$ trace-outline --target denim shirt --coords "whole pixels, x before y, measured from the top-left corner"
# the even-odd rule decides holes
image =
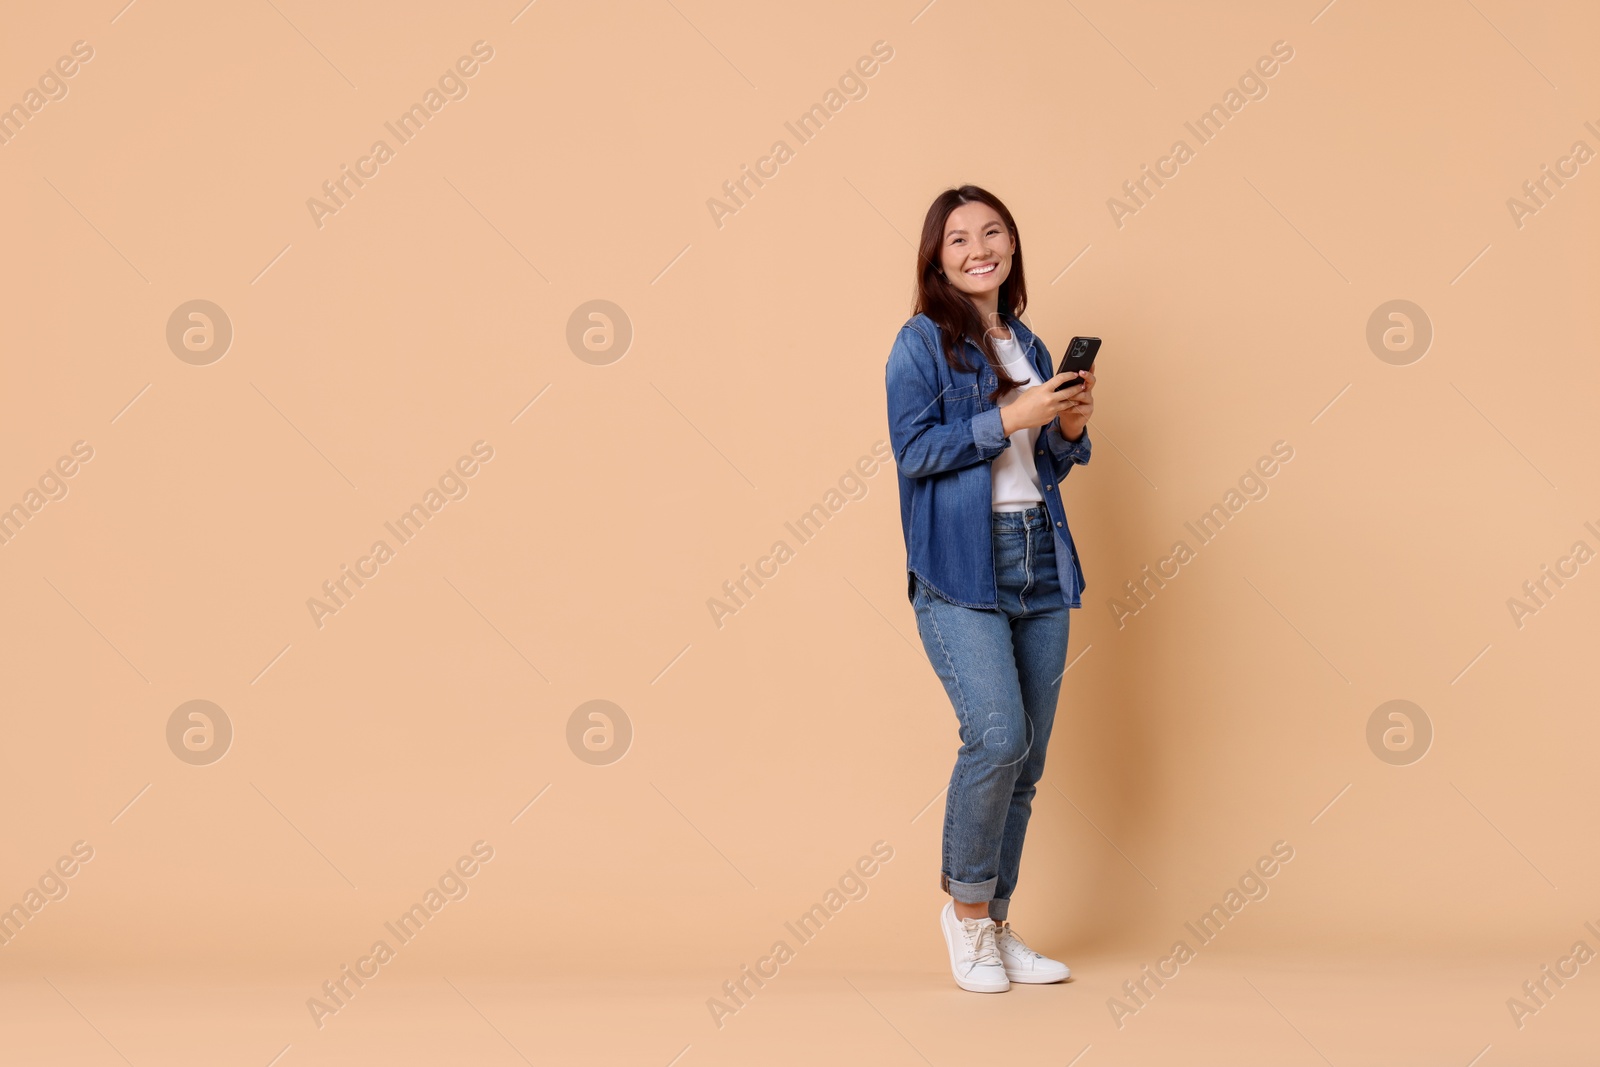
[[[998,608],[991,529],[992,503],[992,460],[1013,442],[1003,431],[1000,407],[987,398],[999,381],[975,342],[963,339],[966,356],[976,371],[953,371],[942,353],[939,326],[923,313],[904,323],[892,346],[885,370],[890,437],[897,467],[903,533],[906,545],[908,600],[914,597],[914,575],[947,600],[970,608]],[[1069,607],[1079,608],[1086,583],[1061,499],[1060,484],[1075,464],[1087,464],[1092,450],[1087,427],[1079,441],[1069,442],[1059,433],[1059,418],[1037,429],[1035,463],[1055,539],[1055,555],[1061,586]],[[1052,377],[1052,358],[1043,343],[1019,320],[1007,314],[1006,321],[1042,382]]]

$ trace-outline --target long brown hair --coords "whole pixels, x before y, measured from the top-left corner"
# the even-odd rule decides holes
[[[1014,247],[1011,269],[998,294],[998,309],[1001,314],[1020,317],[1027,302],[1022,250],[1017,227],[1010,211],[999,199],[985,189],[970,184],[945,190],[934,199],[926,214],[920,238],[917,273],[917,290],[912,314],[924,313],[939,326],[944,356],[952,369],[967,372],[975,370],[961,354],[960,338],[970,337],[979,347],[1000,383],[988,398],[993,403],[1004,390],[1024,385],[1007,374],[974,303],[943,276],[941,253],[946,222],[953,209],[965,203],[981,202],[995,210],[1009,231]]]

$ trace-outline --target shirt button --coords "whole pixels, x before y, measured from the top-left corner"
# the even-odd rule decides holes
[[[1039,449],[1037,454],[1041,455],[1045,454],[1043,449]]]
[[[1045,489],[1049,490],[1053,490],[1053,485],[1046,485]]]
[[[1056,524],[1059,527],[1063,524],[1059,521],[1057,521]]]

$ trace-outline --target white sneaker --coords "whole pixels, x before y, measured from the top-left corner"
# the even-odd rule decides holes
[[[1070,976],[1070,970],[1066,965],[1032,950],[1015,932],[1007,921],[997,924],[995,939],[1006,977],[1012,982],[1036,984],[1047,984],[1064,980]]]
[[[996,923],[989,917],[957,920],[952,903],[947,901],[941,911],[940,922],[949,953],[953,976],[958,986],[968,991],[981,992],[1003,992],[1010,988],[1005,966],[997,949],[995,937]]]

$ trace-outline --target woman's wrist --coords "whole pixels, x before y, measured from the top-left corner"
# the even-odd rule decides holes
[[[1078,428],[1077,437],[1068,437],[1060,416],[1057,416],[1053,423],[1054,428],[1060,437],[1068,443],[1074,444],[1081,440],[1084,432],[1084,427],[1080,426]]]

